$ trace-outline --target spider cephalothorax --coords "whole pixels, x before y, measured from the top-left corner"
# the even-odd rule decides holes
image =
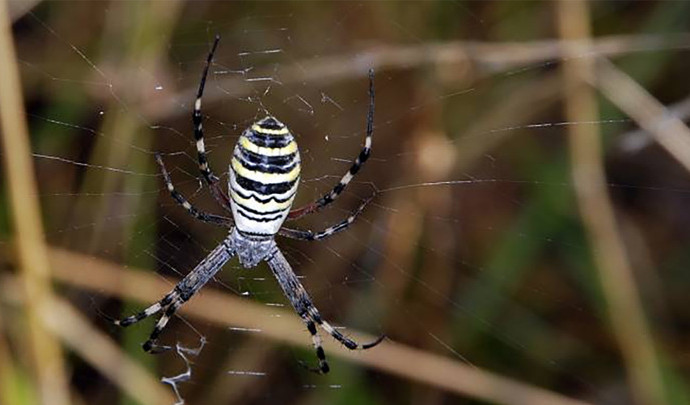
[[[277,246],[273,237],[257,236],[243,234],[238,228],[234,228],[229,238],[232,244],[231,248],[235,251],[242,266],[246,268],[250,268],[254,267],[269,256]]]
[[[208,72],[219,38],[217,36],[206,62],[193,111],[193,121],[200,172],[213,197],[232,217],[210,214],[196,208],[176,191],[160,155],[156,155],[166,186],[172,197],[193,216],[202,221],[227,228],[229,235],[164,297],[138,314],[116,321],[118,325],[127,326],[165,310],[143,347],[147,351],[159,351],[169,349],[154,343],[174,313],[215,275],[232,256],[237,256],[242,266],[249,268],[266,261],[287,298],[310,332],[319,362],[316,372],[326,373],[329,369],[316,327],[318,325],[349,349],[365,349],[375,346],[383,340],[383,336],[368,344],[360,344],[345,336],[323,319],[273,238],[276,234],[301,240],[317,240],[325,238],[349,226],[362,211],[369,199],[347,218],[319,233],[282,227],[285,220],[296,219],[319,210],[334,201],[343,191],[370,155],[373,130],[374,95],[373,86],[373,71],[369,70],[369,93],[370,99],[364,147],[347,172],[332,190],[313,203],[290,211],[298,187],[301,165],[296,141],[286,126],[275,118],[268,116],[254,123],[242,133],[235,147],[229,170],[229,197],[221,188],[218,177],[211,171],[206,156],[202,125],[201,100]]]

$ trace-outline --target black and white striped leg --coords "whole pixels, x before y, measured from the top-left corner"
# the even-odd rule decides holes
[[[301,362],[299,363],[303,365],[309,370],[321,374],[325,374],[329,372],[330,368],[328,364],[326,359],[325,352],[322,346],[322,341],[320,336],[317,331],[315,323],[305,314],[303,314],[302,318],[306,325],[308,330],[312,337],[312,341],[316,354],[319,364],[317,368],[310,367],[305,363]]]
[[[159,346],[154,343],[174,313],[183,303],[177,285],[174,289],[158,302],[150,306],[144,310],[136,314],[123,319],[114,321],[115,325],[126,327],[134,324],[140,321],[156,314],[165,308],[165,311],[157,323],[147,341],[142,346],[145,352],[158,353],[170,348],[167,346]]]
[[[321,231],[317,232],[288,228],[284,227],[280,229],[278,233],[282,236],[294,239],[311,241],[320,240],[328,237],[349,227],[363,211],[368,204],[374,199],[370,197],[361,204],[350,216],[338,223]]]
[[[198,154],[199,168],[203,177],[209,185],[218,181],[218,177],[213,174],[209,166],[205,149],[201,107],[201,102],[209,69],[221,36],[216,36],[211,50],[208,55],[202,75],[195,102],[192,116],[194,128],[194,133],[196,142],[196,146]]]
[[[219,183],[219,178],[212,171],[208,162],[204,140],[203,125],[203,118],[201,110],[201,103],[208,73],[212,60],[220,39],[220,35],[216,35],[212,48],[207,58],[196,97],[192,116],[199,167],[202,177],[210,188],[213,198],[225,209],[231,213],[230,201],[228,197],[222,189]]]
[[[156,152],[155,159],[159,166],[163,176],[167,189],[174,200],[191,214],[195,218],[202,221],[226,228],[231,228],[233,225],[233,219],[226,217],[207,213],[195,207],[180,193],[176,190],[174,186],[160,154]]]
[[[142,347],[145,352],[152,353],[160,353],[171,349],[171,346],[161,345],[155,344],[158,338],[169,321],[170,319],[184,302],[180,299],[173,302],[166,310],[156,324],[147,341],[142,344]]]
[[[328,333],[350,350],[367,349],[373,347],[381,342],[385,336],[380,337],[374,341],[366,344],[359,344],[353,340],[346,337],[327,322],[323,320],[308,294],[294,273],[291,267],[280,250],[276,247],[275,252],[266,260],[281,288],[295,310],[305,323],[312,337],[313,344],[315,348],[317,357],[319,361],[319,368],[310,370],[321,373],[327,373],[329,369],[321,343],[321,339],[316,330],[315,324],[319,325]]]
[[[163,310],[165,311],[154,328],[148,339],[142,346],[145,352],[157,353],[170,349],[170,346],[161,346],[156,344],[157,339],[175,312],[210,280],[235,253],[230,247],[230,242],[228,238],[217,247],[167,294],[161,300],[138,313],[120,320],[115,320],[114,324],[124,327],[130,326]]]
[[[308,310],[311,319],[318,324],[321,328],[332,336],[336,340],[342,344],[347,348],[351,350],[365,350],[373,347],[382,342],[386,335],[381,335],[373,341],[365,344],[360,344],[353,340],[345,336],[336,329],[329,323],[321,318],[321,316],[318,310],[309,299],[309,297],[306,297],[308,301]]]
[[[311,204],[292,210],[288,215],[288,219],[297,219],[311,213],[316,212],[334,201],[342,193],[370,156],[372,143],[373,131],[374,109],[375,104],[374,101],[375,96],[374,89],[374,72],[371,68],[369,71],[369,96],[370,102],[367,117],[365,142],[363,148],[353,162],[347,173],[341,179],[337,185],[329,192]]]
[[[178,291],[174,290],[164,296],[164,298],[138,313],[120,320],[113,320],[114,324],[120,326],[125,327],[129,326],[149,317],[154,315],[159,312],[164,308],[170,305],[170,303],[179,298]]]

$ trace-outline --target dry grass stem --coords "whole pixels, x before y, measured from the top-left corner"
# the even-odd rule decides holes
[[[580,211],[591,245],[607,306],[608,315],[626,363],[632,392],[638,404],[665,404],[661,374],[652,339],[644,314],[630,264],[615,219],[612,205],[608,195],[603,163],[602,144],[598,126],[572,126],[568,128],[572,163],[572,174]],[[563,68],[566,119],[573,122],[593,122],[599,119],[595,91],[582,80],[582,76],[593,75],[595,67],[593,58],[570,58],[566,57]],[[579,39],[584,41],[589,38],[589,10],[586,1],[562,1],[557,6],[561,38],[565,40]],[[575,47],[569,50],[573,56],[581,54],[581,48]]]
[[[600,89],[604,95],[648,132],[654,139],[658,143],[686,169],[690,172],[690,130],[680,118],[668,111],[664,105],[657,100],[629,76],[617,68],[605,58],[598,58],[596,65],[596,72],[585,76],[590,83]]]
[[[63,299],[55,298],[48,307],[44,308],[41,314],[42,320],[48,329],[78,355],[111,381],[132,398],[143,404],[153,404],[168,405],[174,403],[176,399],[170,390],[161,384],[159,380],[152,375],[126,353],[106,335],[92,326],[86,318]],[[17,281],[11,277],[2,278],[0,294],[4,303],[15,305],[21,304],[27,299],[16,287]]]
[[[655,137],[644,129],[640,128],[624,133],[618,137],[620,140],[618,145],[621,150],[628,153],[634,153],[648,146],[654,142]],[[666,108],[669,115],[680,120],[684,121],[690,117],[690,96],[665,108]],[[644,89],[641,90],[646,93]]]
[[[28,298],[24,307],[27,314],[27,340],[32,357],[32,370],[39,385],[40,395],[42,404],[65,405],[69,403],[69,394],[61,347],[41,322],[40,314],[51,302],[51,292],[50,277],[39,204],[36,196],[39,195],[32,163],[27,124],[14,46],[8,7],[4,0],[0,0],[0,120],[2,127],[2,140],[5,174],[7,181],[13,224],[16,237],[18,257],[18,266],[21,276],[22,286]]]
[[[520,67],[557,60],[563,57],[565,48],[571,45],[579,47],[580,52],[572,57],[591,55],[611,56],[677,47],[690,47],[690,34],[671,35],[624,35],[597,38],[584,48],[577,40],[570,44],[555,40],[533,41],[522,43],[503,43],[472,41],[456,41],[441,43],[428,43],[412,46],[378,46],[366,51],[319,58],[315,60],[300,60],[282,69],[280,80],[284,85],[307,82],[317,87],[330,86],[340,81],[357,79],[365,77],[369,68],[379,71],[394,69],[412,69],[427,65],[445,65],[456,66],[458,72],[469,72],[469,65],[477,66],[479,76],[485,75]],[[230,98],[241,98],[251,94],[254,88],[243,76],[237,75],[215,81],[206,91],[203,104],[207,107]],[[162,103],[158,100],[140,107],[139,111],[152,120],[179,118],[188,114],[186,110],[179,108],[179,100],[193,100],[196,92],[196,83],[189,88],[169,97],[170,103]],[[252,71],[252,77],[272,77],[273,65]],[[303,66],[310,66],[307,71]]]
[[[164,385],[133,359],[128,356],[112,339],[93,327],[85,317],[68,303],[63,300],[54,300],[53,304],[43,313],[44,321],[55,335],[60,337],[67,346],[101,373],[112,381],[124,392],[141,404],[162,405],[170,405],[175,403],[176,399],[168,386]]]
[[[15,22],[29,12],[43,0],[8,0],[9,12],[12,22]]]
[[[389,341],[374,349],[364,352],[349,352],[328,339],[324,345],[331,356],[337,356],[415,381],[420,382],[457,394],[481,399],[489,402],[516,405],[585,405],[586,403],[475,368],[450,359]],[[208,287],[179,310],[183,313],[220,325],[257,329],[263,331],[255,337],[263,337],[299,346],[310,347],[310,342],[303,329],[299,318],[292,312],[264,306]],[[81,254],[53,248],[50,257],[57,279],[70,285],[103,294],[142,301],[147,303],[157,299],[172,288],[172,284],[142,270],[127,270],[116,264]],[[352,334],[366,342],[374,337],[358,333]],[[232,311],[217,311],[216,308],[232,308]]]

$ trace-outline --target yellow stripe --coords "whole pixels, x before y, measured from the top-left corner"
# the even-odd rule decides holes
[[[283,135],[289,133],[288,127],[284,127],[279,129],[272,129],[263,127],[255,123],[255,124],[252,125],[252,130],[256,131],[255,132],[272,135]]]
[[[278,148],[261,147],[253,143],[245,136],[241,136],[239,141],[241,146],[249,151],[260,155],[267,156],[283,156],[291,154],[297,151],[297,145],[295,141],[291,141],[289,144],[284,147]]]
[[[239,204],[240,204],[258,212],[263,212],[280,210],[284,210],[289,208],[292,204],[294,197],[284,202],[278,202],[271,200],[265,203],[258,201],[253,198],[249,198],[247,199],[240,196],[235,191],[231,189],[230,191],[232,200]]]
[[[289,173],[267,173],[248,169],[242,165],[236,157],[233,157],[231,162],[234,172],[243,177],[265,184],[271,184],[289,182],[293,181],[299,176],[301,168],[299,162]]]

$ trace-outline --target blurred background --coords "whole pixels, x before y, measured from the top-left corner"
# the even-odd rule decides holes
[[[4,165],[0,183],[0,400],[4,404],[174,404],[488,404],[690,404],[690,314],[688,305],[690,248],[690,132],[681,120],[690,115],[690,32],[690,2],[592,2],[489,1],[359,2],[10,1],[8,5],[37,187],[28,197],[39,204],[45,240],[22,245],[39,264],[27,262],[17,237],[23,219],[11,205],[11,171]],[[293,312],[266,266],[245,270],[234,260],[183,308],[162,334],[161,342],[178,348],[154,357],[140,350],[156,321],[152,319],[122,330],[111,323],[156,301],[224,239],[227,231],[194,220],[169,197],[152,155],[160,150],[178,189],[203,210],[223,214],[199,179],[190,114],[204,62],[216,33],[222,37],[209,76],[202,108],[211,168],[226,181],[232,148],[242,130],[269,112],[287,124],[295,134],[302,154],[303,176],[296,207],[318,198],[338,181],[362,146],[367,108],[367,69],[375,69],[376,105],[373,155],[344,195],[330,207],[286,226],[318,231],[341,219],[372,195],[374,199],[348,230],[318,243],[276,239],[323,315],[346,334],[364,340],[383,333],[388,339],[372,350],[351,353],[324,336],[331,374],[315,375],[299,365],[316,363],[309,333]],[[3,161],[15,152],[3,147]]]

